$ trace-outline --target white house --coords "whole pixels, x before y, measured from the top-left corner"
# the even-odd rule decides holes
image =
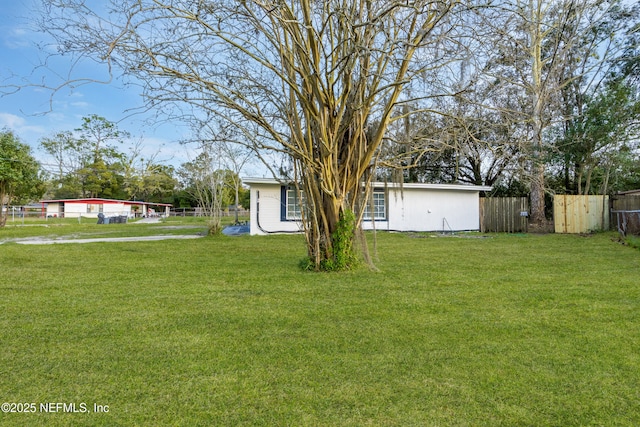
[[[141,201],[129,201],[98,198],[85,198],[83,199],[69,199],[47,200],[41,201],[43,214],[49,217],[69,217],[73,218],[82,217],[97,218],[101,212],[105,217],[116,216],[126,216],[130,217],[136,215],[149,216],[169,214],[171,204],[143,202]]]
[[[367,207],[363,228],[390,231],[479,231],[480,225],[479,192],[489,191],[492,187],[448,184],[414,184],[373,183],[373,216]],[[262,234],[296,232],[301,231],[300,216],[300,208],[295,187],[273,179],[259,178],[249,178],[242,181],[250,186],[251,196],[250,221],[250,234]]]

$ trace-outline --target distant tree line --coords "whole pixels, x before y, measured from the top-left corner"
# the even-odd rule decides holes
[[[21,142],[15,134],[8,130],[2,130],[0,134],[0,228],[5,226],[9,211],[9,206],[23,204],[41,196],[45,191],[45,185],[40,166],[32,154],[29,146]]]
[[[40,146],[49,156],[53,164],[48,168],[50,172],[47,195],[52,198],[67,198],[96,197],[129,200],[141,200],[153,202],[172,202],[177,184],[173,167],[156,163],[153,158],[146,159],[142,157],[140,143],[129,146],[128,153],[121,150],[130,142],[131,136],[126,132],[119,130],[116,124],[95,114],[82,118],[82,126],[72,131],[63,131],[41,139]]]
[[[221,169],[204,169],[202,155],[198,159],[182,164],[178,169],[155,160],[156,154],[147,158],[143,157],[141,142],[133,143],[130,133],[119,130],[116,124],[95,114],[82,118],[82,126],[72,131],[63,131],[41,139],[40,146],[53,162],[48,168],[49,172],[46,181],[46,197],[55,199],[92,197],[153,202],[170,203],[177,207],[201,207],[205,196],[200,184],[206,175],[219,177],[223,183],[219,202],[225,207],[235,203],[235,185],[237,174],[229,170]],[[243,197],[240,201],[247,204],[244,188],[240,187],[239,191]]]

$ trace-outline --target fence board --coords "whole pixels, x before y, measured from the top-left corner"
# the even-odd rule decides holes
[[[525,197],[492,197],[490,198],[480,198],[480,206],[481,232],[527,232],[528,226],[528,199]]]
[[[171,216],[191,217],[189,216],[197,217],[201,217],[206,215],[203,209],[197,207],[195,208],[173,208],[170,213],[170,217]],[[235,216],[235,210],[232,208],[220,211],[219,215],[222,217],[226,217]],[[249,210],[242,209],[238,209],[238,216],[249,216]]]
[[[612,196],[612,210],[620,211],[631,210],[640,210],[640,194],[636,195],[616,195]]]
[[[556,195],[554,198],[554,204],[553,208],[554,216],[554,225],[556,233],[571,233],[576,234],[609,229],[609,201],[608,196],[597,195],[593,196],[585,195]]]

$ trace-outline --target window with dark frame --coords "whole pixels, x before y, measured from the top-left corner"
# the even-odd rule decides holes
[[[380,190],[376,189],[371,194],[371,199],[366,203],[363,219],[369,221],[374,220],[378,221],[387,219],[386,211],[386,193],[381,188]],[[373,207],[373,217],[371,213]]]
[[[386,193],[384,189],[375,189],[371,194],[371,198],[366,204],[363,219],[367,221],[375,220],[376,221],[383,221],[387,220]],[[304,202],[304,194],[300,192],[294,187],[286,187],[283,192],[285,198],[284,205],[283,220],[293,221],[302,220],[301,207]],[[373,207],[373,217],[370,213]]]
[[[286,191],[286,220],[302,220],[301,208],[301,204],[304,200],[304,196],[301,192],[300,194],[295,187],[288,187]]]
[[[87,204],[87,213],[102,213],[103,211],[103,204]]]

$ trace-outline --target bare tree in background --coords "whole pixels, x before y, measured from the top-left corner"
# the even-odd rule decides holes
[[[222,158],[223,154],[220,146],[213,141],[201,141],[199,153],[194,160],[184,163],[180,168],[178,172],[182,179],[185,188],[197,202],[204,216],[208,218],[208,234],[217,236],[222,230],[222,212],[229,188],[226,182],[227,172],[223,167]]]
[[[524,174],[530,184],[531,212],[531,222],[541,226],[545,221],[545,183],[546,157],[550,144],[549,133],[554,124],[567,120],[566,105],[561,102],[561,94],[569,86],[578,83],[583,89],[603,78],[603,67],[615,52],[610,47],[618,36],[615,28],[605,26],[611,15],[621,5],[619,0],[589,0],[585,1],[567,0],[510,0],[498,3],[495,7],[482,9],[483,25],[489,29],[484,38],[489,51],[493,52],[491,66],[487,68],[486,75],[493,78],[496,85],[511,86],[520,90],[518,104],[507,112],[517,120],[521,143],[520,149],[526,158]],[[572,110],[569,115],[577,114]]]
[[[242,186],[242,182],[241,175],[244,169],[252,160],[256,153],[247,146],[247,140],[251,138],[246,135],[247,129],[241,129],[228,123],[221,125],[221,121],[214,117],[212,118],[195,120],[193,124],[194,129],[197,136],[197,141],[208,141],[215,146],[215,150],[219,156],[220,164],[221,168],[228,171],[226,182],[231,185],[231,189],[234,199],[235,222],[239,223],[239,208],[240,190]]]

